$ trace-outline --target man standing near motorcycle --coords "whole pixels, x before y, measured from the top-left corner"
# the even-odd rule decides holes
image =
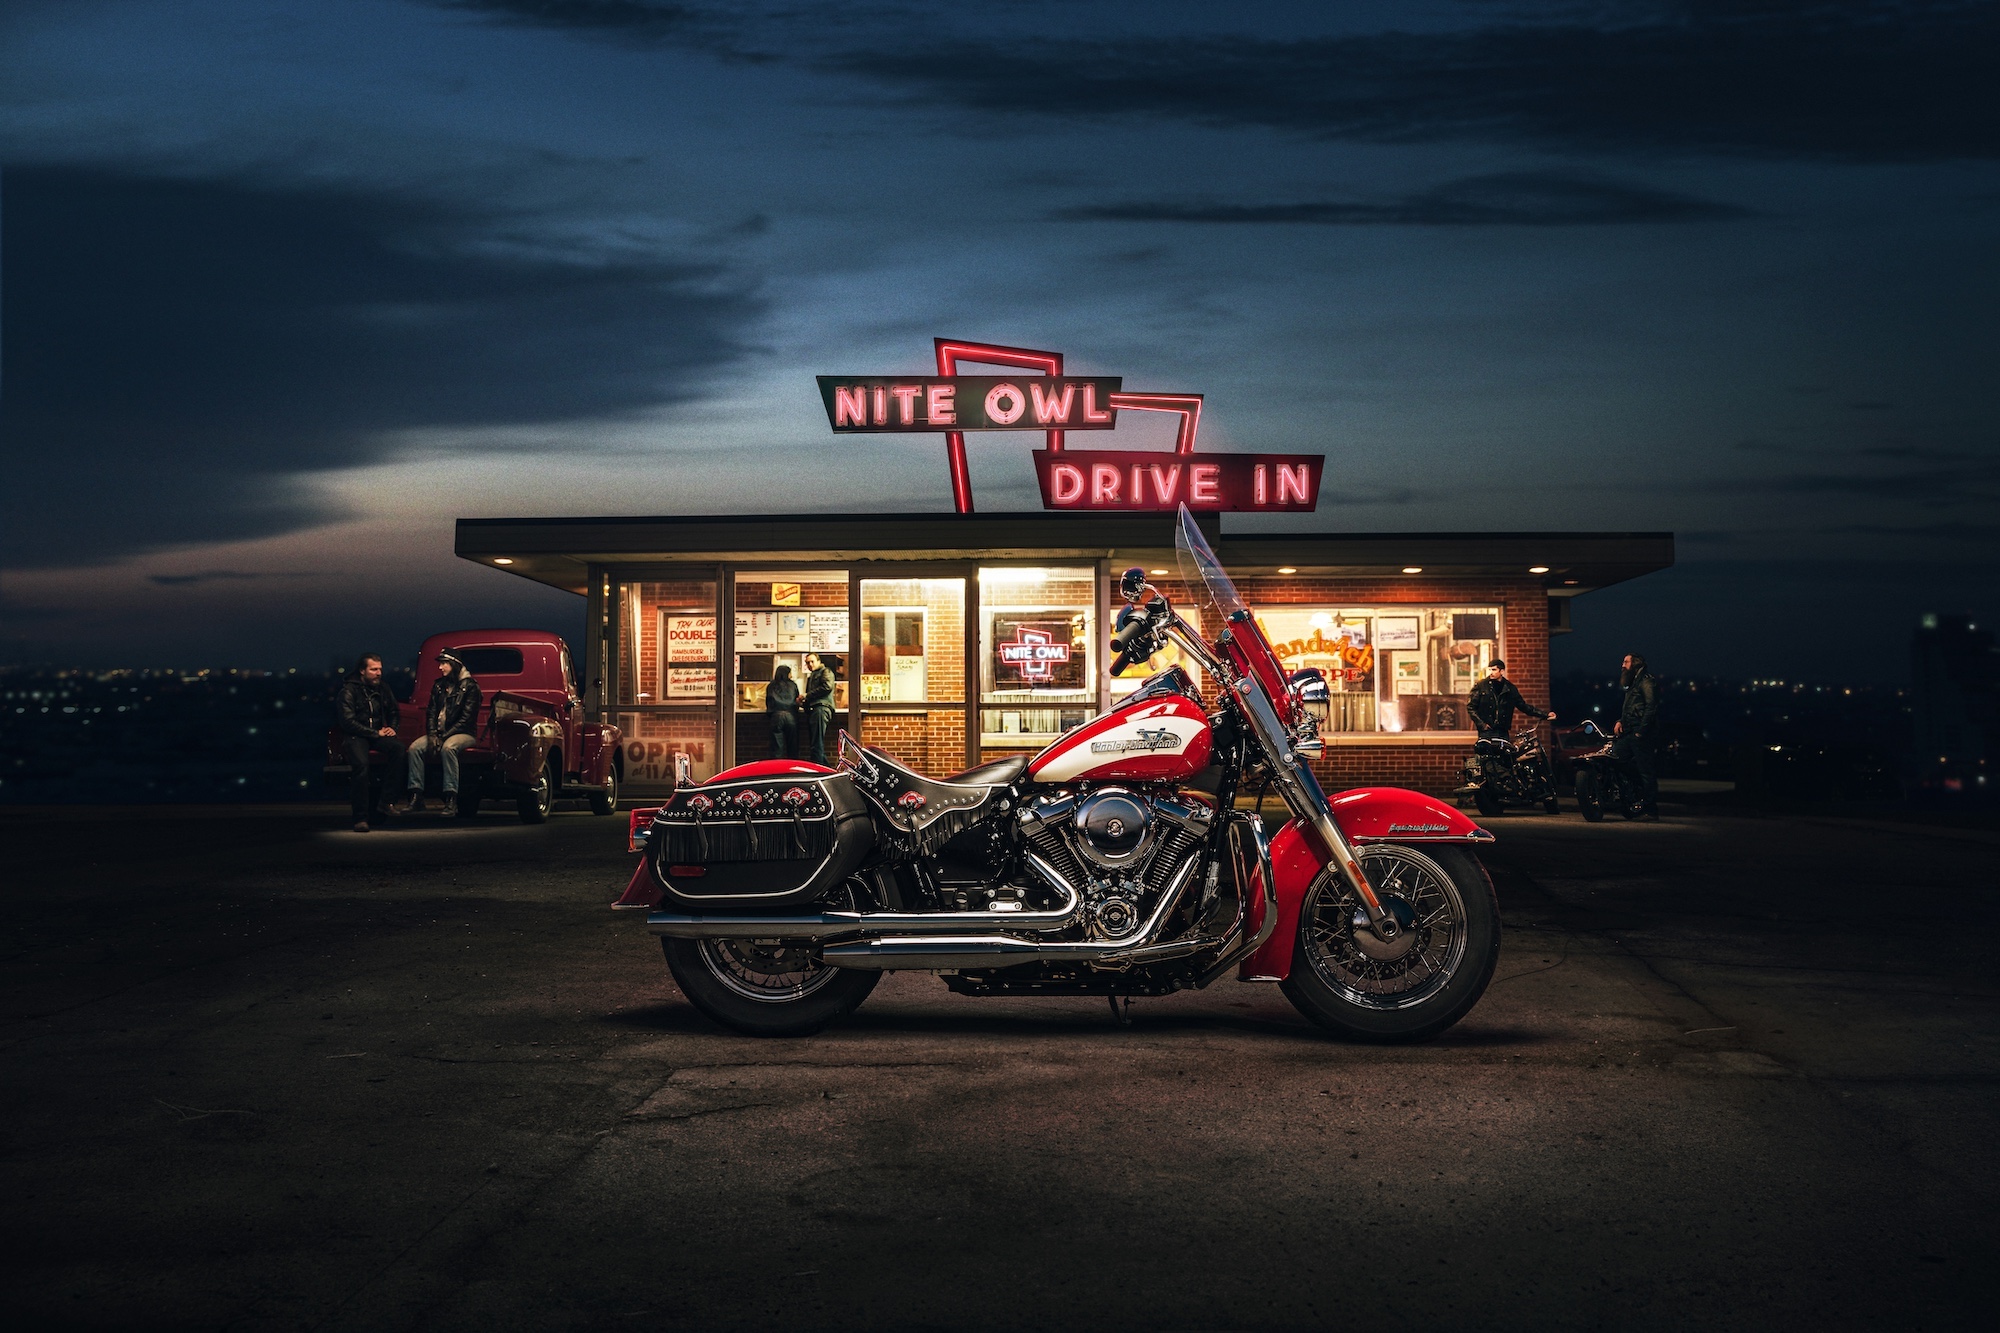
[[[1496,658],[1489,663],[1486,678],[1474,686],[1468,698],[1467,709],[1477,727],[1479,740],[1509,739],[1513,716],[1517,712],[1542,720],[1554,721],[1557,715],[1552,711],[1545,714],[1528,705],[1514,683],[1507,678],[1504,660]]]
[[[1627,654],[1622,661],[1620,681],[1624,694],[1620,720],[1614,726],[1613,752],[1620,761],[1630,766],[1639,775],[1644,793],[1643,820],[1657,821],[1658,784],[1656,754],[1656,726],[1659,710],[1658,686],[1643,657],[1637,654]]]

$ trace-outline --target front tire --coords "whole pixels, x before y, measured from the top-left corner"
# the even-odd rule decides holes
[[[1503,813],[1504,804],[1499,795],[1482,786],[1473,790],[1473,801],[1480,814],[1487,817],[1494,817]]]
[[[1576,773],[1574,780],[1574,793],[1580,814],[1588,822],[1597,823],[1603,820],[1604,814],[1598,777],[1594,772],[1583,770]]]
[[[800,941],[702,940],[662,937],[666,961],[684,996],[701,1012],[723,1026],[747,1035],[774,1037],[809,1035],[854,1011],[877,985],[881,972],[833,968],[812,958],[810,948]]]
[[[536,782],[520,795],[517,801],[517,811],[522,822],[526,824],[540,824],[546,821],[553,807],[559,780],[553,759],[542,770]]]
[[[1381,942],[1365,925],[1355,926],[1360,899],[1341,877],[1324,870],[1309,889],[1301,906],[1292,967],[1281,988],[1297,1009],[1317,1024],[1353,1041],[1400,1044],[1431,1039],[1458,1022],[1478,1001],[1492,978],[1500,943],[1499,913],[1492,882],[1475,856],[1464,848],[1375,844],[1359,851],[1362,867],[1384,903],[1405,926],[1403,952]]]
[[[589,798],[590,807],[593,813],[600,816],[606,816],[614,814],[617,808],[619,777],[616,763],[609,769],[607,783],[601,791],[592,792]]]

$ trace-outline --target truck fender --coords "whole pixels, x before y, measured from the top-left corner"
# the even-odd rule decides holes
[[[1331,798],[1328,805],[1343,834],[1358,848],[1377,843],[1445,843],[1478,848],[1494,838],[1459,811],[1428,795],[1405,789],[1380,787],[1355,789]],[[1240,981],[1275,981],[1289,977],[1302,900],[1325,864],[1311,847],[1297,821],[1288,821],[1270,841],[1278,914],[1276,926],[1264,945],[1244,960],[1238,971]]]
[[[504,781],[521,786],[532,785],[547,764],[549,753],[560,742],[560,728],[548,719],[522,715],[499,719],[493,724],[492,733],[497,768]]]
[[[621,735],[616,727],[599,723],[587,723],[577,727],[576,754],[577,781],[583,785],[602,787],[608,782],[621,746]]]

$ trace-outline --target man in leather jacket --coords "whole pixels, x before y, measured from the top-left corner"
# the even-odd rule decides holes
[[[1543,713],[1527,704],[1516,686],[1506,677],[1504,661],[1497,658],[1490,661],[1486,678],[1474,686],[1467,700],[1467,710],[1475,723],[1480,740],[1509,739],[1513,716],[1516,712],[1552,722],[1557,715],[1553,712]]]
[[[807,653],[805,662],[809,670],[801,703],[801,712],[805,727],[802,757],[822,765],[827,764],[826,741],[834,713],[835,669],[838,664],[838,658],[822,658],[819,654]]]
[[[408,753],[408,801],[397,810],[415,810],[423,807],[424,767],[427,757],[435,752],[443,768],[443,812],[449,816],[457,813],[461,750],[474,743],[482,695],[478,684],[457,655],[447,648],[436,655],[438,675],[432,686],[425,713],[427,734],[410,745]]]
[[[396,737],[398,710],[396,701],[384,681],[381,657],[366,653],[343,682],[337,697],[336,713],[344,754],[351,770],[350,793],[354,832],[370,831],[370,817],[381,818],[381,796],[385,780],[405,763],[404,747]],[[380,771],[371,767],[371,755],[380,755],[383,761]]]
[[[1613,751],[1616,756],[1637,772],[1644,788],[1644,819],[1657,820],[1657,723],[1660,706],[1657,680],[1648,670],[1644,657],[1628,653],[1622,660],[1620,682],[1625,691],[1619,720],[1614,727]]]

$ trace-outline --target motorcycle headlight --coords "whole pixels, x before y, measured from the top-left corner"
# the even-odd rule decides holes
[[[1302,714],[1317,723],[1323,724],[1330,717],[1330,690],[1323,671],[1318,668],[1303,668],[1293,673],[1290,678],[1291,692]]]

